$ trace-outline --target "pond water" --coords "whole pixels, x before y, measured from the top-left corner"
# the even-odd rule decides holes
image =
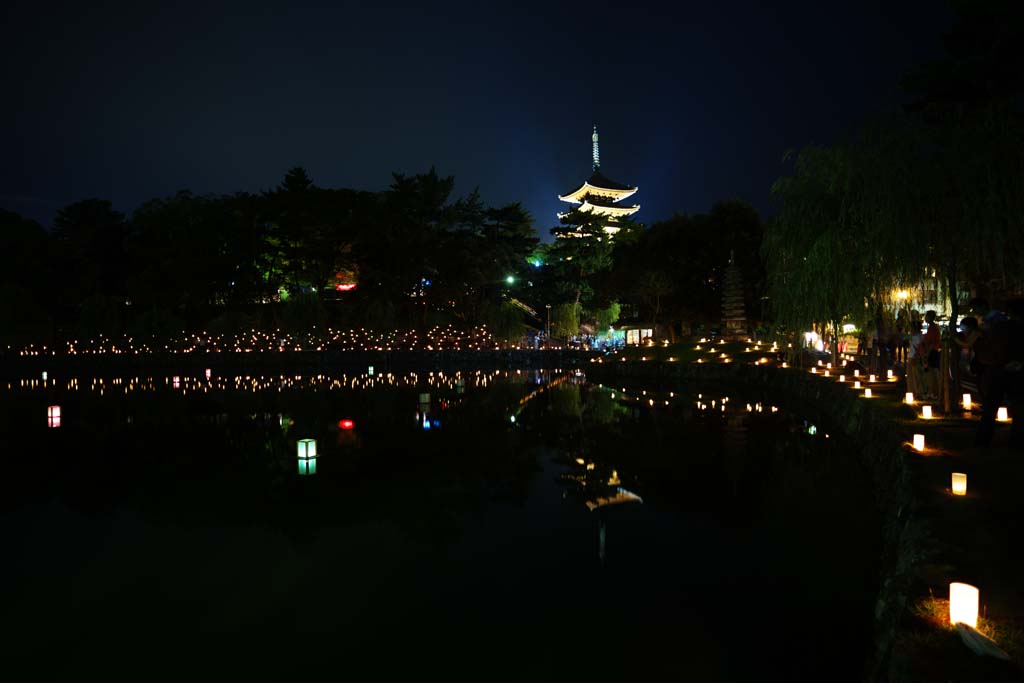
[[[602,386],[571,370],[293,376],[55,377],[0,385],[5,468],[0,526],[7,550],[0,574],[9,635],[3,649],[42,671],[196,671],[196,666],[283,676],[312,667],[343,673],[368,670],[376,678],[419,676],[483,680],[554,680],[671,674],[695,680],[857,680],[869,644],[879,548],[868,479],[842,441],[763,396],[731,394],[699,387]],[[297,458],[299,439],[316,439],[316,459]],[[47,427],[49,405],[60,405],[59,427]]]

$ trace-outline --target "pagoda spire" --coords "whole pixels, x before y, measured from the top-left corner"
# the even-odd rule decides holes
[[[592,141],[593,149],[592,153],[593,161],[593,170],[597,171],[600,165],[599,146],[599,141],[596,123],[593,128]]]

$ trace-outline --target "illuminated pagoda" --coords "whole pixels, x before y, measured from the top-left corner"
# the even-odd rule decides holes
[[[615,224],[617,219],[634,214],[640,209],[639,205],[620,205],[619,202],[633,195],[639,189],[619,183],[608,178],[600,172],[599,142],[597,129],[595,124],[592,136],[592,150],[593,172],[577,190],[558,196],[561,201],[578,205],[575,210],[591,212],[597,215],[607,216],[607,223],[603,229],[610,237],[620,230]],[[559,219],[563,218],[568,213],[559,213]],[[586,237],[581,232],[573,236]]]

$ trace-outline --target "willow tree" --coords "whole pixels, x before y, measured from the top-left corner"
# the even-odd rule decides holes
[[[874,288],[874,279],[868,268],[870,260],[861,240],[860,212],[853,210],[862,191],[855,152],[849,145],[829,147],[810,146],[796,154],[792,176],[780,178],[773,186],[773,193],[780,205],[779,212],[766,228],[762,252],[767,265],[769,294],[777,321],[792,329],[797,329],[820,321],[828,327],[836,340],[843,321],[862,312]],[[834,360],[838,361],[838,348],[833,344]]]

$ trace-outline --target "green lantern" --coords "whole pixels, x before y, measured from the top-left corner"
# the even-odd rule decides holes
[[[297,443],[297,457],[301,460],[313,459],[317,457],[317,443],[315,439],[300,439]]]
[[[311,458],[307,459],[298,459],[298,474],[302,476],[313,475],[316,473],[316,466],[317,458]]]

